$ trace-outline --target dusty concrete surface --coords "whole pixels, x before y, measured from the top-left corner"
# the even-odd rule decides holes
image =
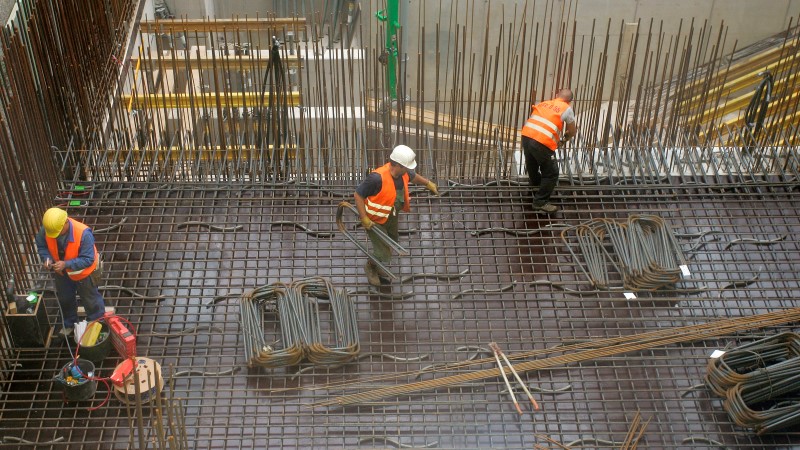
[[[2,18],[2,21],[5,25],[13,9],[16,2],[15,0],[0,0],[0,18]]]

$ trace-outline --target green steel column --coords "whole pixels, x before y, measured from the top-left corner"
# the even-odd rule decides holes
[[[397,99],[397,69],[398,41],[397,31],[400,26],[399,21],[399,0],[387,0],[387,9],[379,11],[375,14],[378,20],[386,22],[386,68],[387,84],[389,88],[389,95],[392,100]]]

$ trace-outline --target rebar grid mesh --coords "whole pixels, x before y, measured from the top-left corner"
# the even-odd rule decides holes
[[[442,448],[558,448],[540,436],[577,448],[615,448],[591,439],[622,442],[637,410],[650,421],[640,448],[687,448],[687,439],[710,439],[731,448],[787,448],[800,443],[800,434],[789,431],[761,437],[733,425],[715,397],[700,385],[711,350],[750,341],[792,326],[782,327],[589,361],[576,365],[523,374],[543,409],[517,415],[500,379],[351,406],[310,409],[309,405],[337,395],[493,367],[487,363],[416,375],[427,366],[491,357],[480,350],[496,340],[508,355],[572,343],[746,316],[794,306],[800,289],[797,266],[799,210],[793,200],[795,184],[691,186],[560,187],[556,194],[563,211],[552,217],[531,212],[527,186],[452,186],[439,198],[414,190],[411,213],[401,216],[401,241],[411,256],[394,259],[392,267],[402,280],[379,290],[369,287],[362,269],[367,259],[335,229],[335,207],[341,199],[349,197],[353,186],[328,186],[325,190],[297,185],[140,185],[91,186],[83,207],[69,208],[70,214],[92,226],[105,261],[105,299],[136,326],[139,352],[162,363],[165,377],[176,371],[172,395],[186,400],[187,433],[194,448],[380,448],[402,446]],[[339,367],[297,367],[273,370],[246,368],[240,334],[237,297],[255,286],[318,275],[331,279],[335,286],[346,289],[357,303],[362,359]],[[670,292],[638,293],[637,300],[626,300],[622,291],[594,291],[562,243],[559,229],[595,218],[623,219],[631,214],[655,214],[671,225],[687,255],[691,275]],[[87,403],[66,404],[48,380],[69,357],[64,346],[18,353],[17,370],[2,405],[2,435],[37,441],[62,440],[39,448],[125,448],[132,440],[128,408],[114,398],[97,412],[86,412]],[[119,359],[108,358],[98,371],[107,377]],[[287,220],[333,237],[319,237],[287,224]],[[45,299],[53,323],[57,312],[51,295]],[[423,274],[455,275],[461,278],[407,277]],[[106,389],[100,385],[94,404],[100,404]]]

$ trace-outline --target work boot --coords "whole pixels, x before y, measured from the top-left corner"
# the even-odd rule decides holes
[[[365,271],[368,281],[370,285],[379,287],[382,285],[380,277],[377,270],[373,265],[371,261],[368,261],[365,266]]]
[[[379,268],[375,265],[373,263],[373,268],[374,270],[377,274],[382,285],[386,285],[391,284],[391,279],[389,275],[383,270]]]
[[[53,334],[52,337],[53,341],[52,342],[56,345],[63,345],[67,343],[73,334],[74,328],[66,328],[62,327],[58,332]]]
[[[533,206],[534,210],[541,211],[549,214],[557,212],[559,209],[558,207],[550,203],[546,203],[542,205],[538,205],[534,204]]]

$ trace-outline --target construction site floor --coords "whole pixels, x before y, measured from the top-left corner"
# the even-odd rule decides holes
[[[107,303],[135,327],[138,354],[160,362],[166,383],[163,395],[183,401],[188,447],[201,449],[304,448],[620,448],[637,413],[648,423],[638,447],[649,449],[696,448],[798,448],[800,432],[791,429],[760,436],[731,422],[719,398],[702,385],[710,353],[797,327],[791,324],[627,353],[521,373],[542,409],[535,412],[519,390],[523,415],[518,414],[499,377],[345,406],[318,406],[336,396],[496,367],[487,343],[496,341],[507,355],[602,339],[742,317],[796,307],[800,288],[799,251],[800,209],[794,184],[559,186],[554,199],[562,211],[550,216],[532,211],[527,185],[505,182],[442,185],[440,198],[421,190],[412,191],[412,212],[400,215],[401,244],[411,253],[391,261],[399,280],[381,288],[370,287],[363,272],[367,257],[337,229],[335,218],[339,201],[352,201],[352,185],[320,185],[296,181],[271,185],[180,185],[130,184],[90,186],[83,197],[63,195],[84,202],[68,209],[71,215],[93,227],[105,263],[102,289]],[[55,343],[45,349],[21,348],[0,409],[1,446],[38,441],[38,448],[138,448],[141,437],[153,445],[156,428],[154,403],[138,409],[113,396],[97,410],[109,391],[101,382],[92,401],[66,402],[51,378],[71,359],[66,345]],[[349,364],[327,367],[306,364],[278,369],[247,367],[239,311],[239,300],[255,287],[315,276],[327,278],[355,300],[361,355]],[[597,218],[623,220],[634,214],[657,215],[669,224],[681,243],[690,273],[672,289],[628,295],[615,279],[612,289],[594,289],[560,236],[564,229]],[[369,246],[355,215],[344,212],[346,229]],[[58,310],[51,291],[43,291],[51,323],[57,323]],[[113,352],[98,369],[99,376],[108,376],[120,360]],[[447,369],[443,364],[473,360],[484,362]],[[137,429],[136,415],[145,417],[143,429]]]

